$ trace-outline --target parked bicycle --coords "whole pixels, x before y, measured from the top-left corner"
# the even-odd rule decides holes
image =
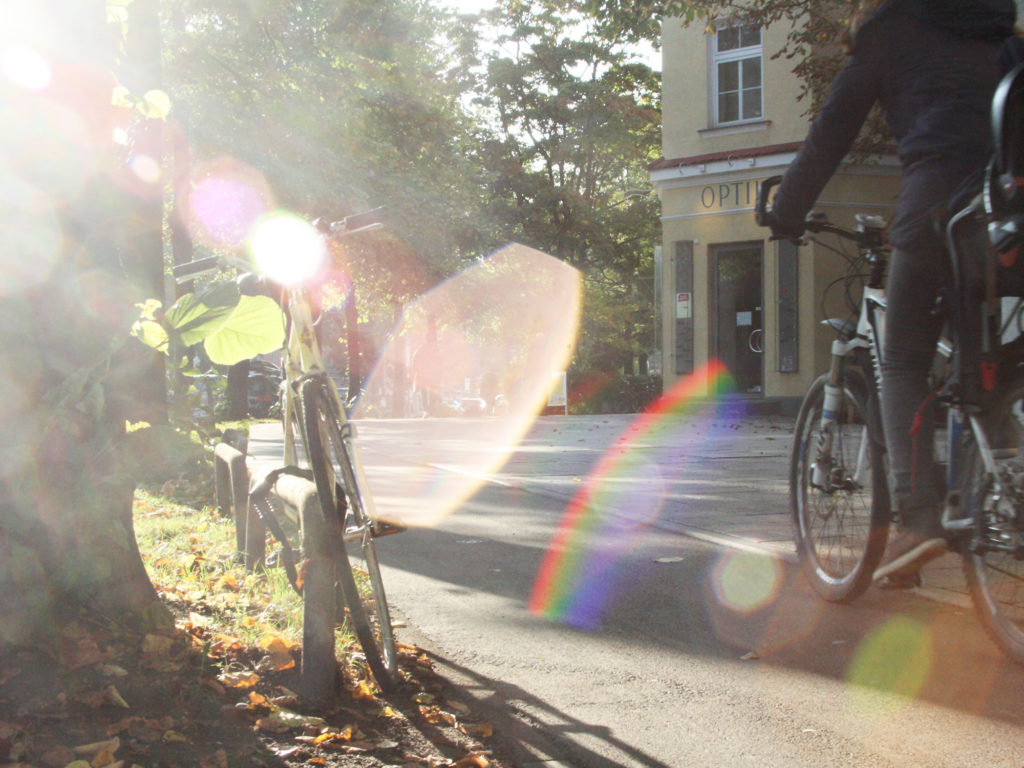
[[[374,676],[384,691],[394,686],[397,663],[396,647],[374,538],[400,529],[378,521],[354,441],[354,429],[335,385],[325,369],[317,333],[319,311],[307,287],[301,284],[285,288],[262,281],[246,290],[261,290],[278,299],[287,316],[287,334],[283,352],[284,385],[282,400],[285,464],[306,469],[315,483],[320,506],[329,530],[333,530],[332,543],[339,622],[344,608]],[[244,272],[253,268],[249,262],[226,254],[174,267],[175,278],[180,282],[229,266]],[[360,214],[321,228],[324,238],[342,237],[380,227],[379,219],[369,214]]]
[[[996,94],[993,115],[997,151],[987,174],[984,194],[950,220],[948,230],[954,290],[940,301],[949,332],[937,349],[936,399],[946,408],[946,438],[940,461],[944,465],[947,492],[942,524],[952,549],[960,553],[972,600],[986,632],[1011,659],[1024,664],[1024,335],[1024,281],[1015,274],[1016,249],[1024,245],[1024,144],[1024,68],[1019,68],[1005,78]],[[799,408],[790,465],[791,514],[798,557],[811,585],[825,600],[851,602],[866,590],[885,549],[889,526],[900,524],[891,507],[887,482],[884,431],[879,405],[880,363],[884,356],[885,278],[888,256],[883,219],[858,215],[856,229],[844,228],[812,213],[805,225],[810,234],[830,233],[854,244],[857,249],[841,282],[849,298],[862,291],[850,318],[825,321],[835,332],[829,371],[814,381]],[[759,224],[768,222],[770,194],[780,177],[764,181],[755,209]]]

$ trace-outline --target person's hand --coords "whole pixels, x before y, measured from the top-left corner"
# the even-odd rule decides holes
[[[805,226],[803,221],[785,221],[781,220],[772,212],[767,212],[767,220],[764,224],[771,229],[771,239],[776,240],[788,240],[797,241],[801,238],[805,231]]]

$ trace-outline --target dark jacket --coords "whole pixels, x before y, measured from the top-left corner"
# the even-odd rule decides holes
[[[851,55],[836,80],[799,153],[787,171],[774,199],[774,213],[785,228],[802,229],[801,223],[852,144],[874,103],[879,100],[898,148],[903,174],[897,210],[890,228],[890,241],[898,248],[919,251],[941,248],[941,241],[932,224],[931,213],[944,206],[963,181],[986,163],[991,144],[990,101],[1000,73],[995,60],[1001,42],[1011,34],[1016,14],[1013,0],[890,0],[878,8],[857,31]]]

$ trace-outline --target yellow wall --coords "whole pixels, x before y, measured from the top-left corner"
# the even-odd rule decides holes
[[[663,85],[663,156],[667,158],[684,157],[743,148],[799,141],[805,136],[808,125],[804,104],[797,101],[799,83],[792,73],[793,59],[772,59],[772,55],[781,48],[789,27],[784,24],[764,31],[763,39],[764,122],[755,126],[711,129],[708,66],[710,58],[709,35],[699,21],[686,28],[678,18],[663,21],[662,36]]]

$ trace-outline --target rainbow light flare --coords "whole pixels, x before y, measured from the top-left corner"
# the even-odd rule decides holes
[[[611,479],[641,475],[649,465],[647,458],[630,449],[641,439],[676,428],[681,419],[708,405],[708,400],[732,390],[732,377],[720,361],[712,361],[701,370],[681,379],[633,423],[627,432],[602,458],[570,503],[541,565],[529,603],[531,613],[562,621],[583,630],[595,627],[614,594],[616,567],[622,556],[628,552],[639,534],[648,528],[660,515],[660,493],[644,492],[649,509],[640,515],[633,514],[617,496],[636,496],[636,490],[615,492]],[[660,490],[661,484],[656,482],[654,490]]]

